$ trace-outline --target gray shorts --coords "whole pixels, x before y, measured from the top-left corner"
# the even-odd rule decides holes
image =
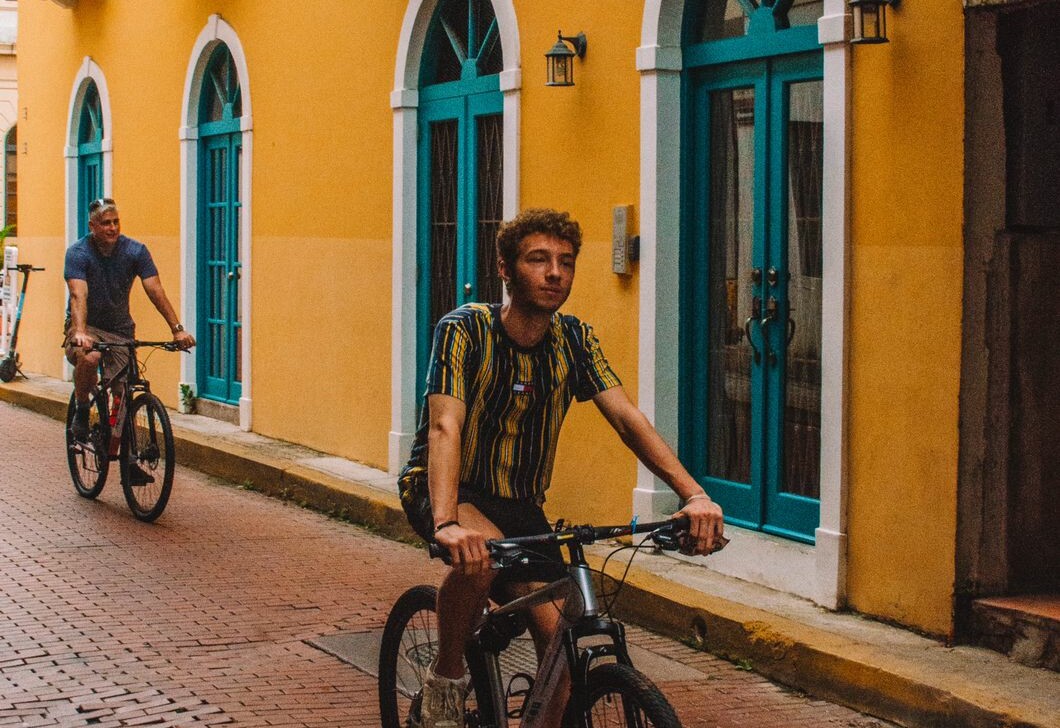
[[[105,379],[111,379],[119,373],[128,361],[128,354],[126,350],[117,349],[102,353],[103,375]],[[132,340],[126,337],[89,326],[85,331],[97,341],[105,343],[123,343]],[[65,354],[68,361],[72,364],[76,364],[76,348],[69,343],[69,328],[67,328],[64,343]]]

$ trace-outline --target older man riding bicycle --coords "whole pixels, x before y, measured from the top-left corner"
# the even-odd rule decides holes
[[[144,244],[122,235],[117,205],[111,197],[92,201],[88,207],[90,233],[71,246],[66,253],[64,274],[70,293],[67,316],[65,345],[67,358],[73,364],[76,407],[71,429],[75,440],[87,438],[91,391],[96,382],[101,353],[90,349],[95,341],[117,343],[134,338],[135,324],[129,312],[129,295],[135,278],[139,277],[148,297],[171,329],[174,343],[183,351],[195,345],[195,338],[183,328],[166,294],[150,252]],[[139,478],[151,479],[146,473],[134,473]],[[123,362],[115,361],[111,365],[117,371]]]

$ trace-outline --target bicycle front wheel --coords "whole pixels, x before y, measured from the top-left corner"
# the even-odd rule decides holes
[[[68,463],[74,487],[79,496],[90,499],[96,498],[102,490],[106,482],[109,468],[109,459],[107,451],[110,440],[110,428],[103,400],[97,389],[92,392],[88,437],[83,441],[73,438],[72,428],[76,404],[74,395],[71,394],[66,421],[66,440]]]
[[[590,670],[587,678],[585,724],[590,728],[603,728],[629,726],[640,728],[681,728],[680,722],[671,706],[661,691],[644,675],[629,665],[611,663],[600,665]],[[576,718],[576,706],[570,704],[564,725],[582,725]]]
[[[405,728],[419,723],[422,688],[428,672],[437,654],[438,628],[436,611],[437,589],[427,584],[411,588],[401,595],[390,612],[382,635],[379,662],[378,694],[382,728]],[[464,726],[480,726],[479,706],[472,683],[466,697]]]
[[[144,393],[134,400],[126,420],[121,458],[122,486],[126,501],[133,514],[141,521],[150,522],[158,518],[165,509],[171,492],[175,465],[173,432],[168,414],[159,399],[151,393]]]

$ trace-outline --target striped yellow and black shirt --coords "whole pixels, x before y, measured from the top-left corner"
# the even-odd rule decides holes
[[[510,499],[541,497],[549,484],[561,425],[572,399],[583,401],[621,383],[609,365],[590,326],[569,315],[553,314],[551,330],[536,347],[522,348],[509,338],[500,321],[500,306],[472,302],[445,315],[437,324],[427,377],[425,402],[411,457],[403,477],[427,470],[428,395],[445,394],[458,398],[467,405],[462,440],[460,485]]]

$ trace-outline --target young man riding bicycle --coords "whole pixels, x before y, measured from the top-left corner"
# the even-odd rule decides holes
[[[558,546],[543,555],[553,562],[528,566],[522,574],[503,574],[506,584],[495,584],[485,544],[488,539],[538,534],[550,530],[542,508],[552,469],[561,424],[571,400],[592,400],[626,445],[686,503],[680,512],[691,517],[692,552],[708,554],[722,541],[722,509],[707,496],[625,392],[605,358],[591,327],[574,317],[557,313],[571,291],[581,239],[581,227],[564,212],[531,208],[501,227],[497,239],[498,270],[511,299],[503,305],[467,304],[447,314],[437,324],[427,380],[426,400],[410,461],[398,479],[403,505],[416,532],[448,549],[454,564],[443,580],[438,593],[439,653],[423,689],[421,728],[457,728],[463,726],[464,646],[493,587],[513,597],[564,574]],[[530,628],[539,655],[558,625],[558,609],[550,603],[533,609]],[[559,700],[549,707],[549,725],[559,725],[565,705]]]
[[[91,390],[96,385],[101,353],[90,349],[96,341],[116,343],[133,339],[136,327],[129,310],[129,295],[135,278],[139,277],[147,296],[165,320],[179,349],[186,350],[195,345],[195,339],[181,324],[163,288],[158,271],[146,246],[121,234],[119,211],[113,199],[101,198],[91,202],[88,209],[90,233],[66,250],[64,275],[70,292],[64,343],[67,359],[74,365],[75,413],[71,430],[75,439],[84,441],[88,434]],[[108,371],[119,371],[124,362],[120,353],[112,352],[113,361],[104,361]],[[151,482],[152,476],[136,468],[132,476],[144,482]]]

